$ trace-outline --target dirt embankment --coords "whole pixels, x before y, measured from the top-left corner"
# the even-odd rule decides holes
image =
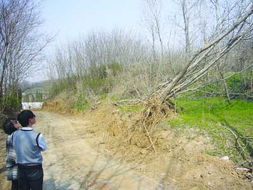
[[[91,189],[124,189],[128,190],[141,189],[145,190],[162,189],[183,190],[196,189],[231,190],[252,189],[252,183],[244,179],[243,175],[235,170],[235,165],[230,161],[223,161],[216,157],[211,156],[204,153],[205,150],[212,148],[209,138],[205,136],[200,136],[193,130],[189,130],[185,133],[177,133],[160,124],[150,135],[155,148],[154,152],[146,133],[140,128],[134,127],[138,119],[139,115],[135,113],[133,114],[123,113],[118,110],[118,106],[109,102],[98,105],[82,114],[69,110],[63,106],[64,101],[61,102],[51,102],[47,104],[43,111],[36,112],[37,118],[37,123],[34,128],[45,136],[49,145],[49,149],[43,154],[45,175],[44,190]],[[6,180],[4,169],[5,153],[5,135],[0,132],[0,189],[9,189],[10,184]],[[54,111],[49,113],[46,109]],[[65,113],[53,113],[56,111]]]
[[[6,179],[6,172],[5,172],[6,170],[5,165],[6,153],[5,149],[6,150],[5,144],[6,140],[6,136],[0,128],[0,188],[1,190],[5,190],[10,189],[10,184]]]
[[[152,184],[160,185],[161,189],[240,189],[252,189],[252,184],[243,177],[243,175],[235,170],[235,165],[230,161],[223,161],[216,157],[211,156],[204,153],[205,149],[213,148],[208,137],[196,135],[195,130],[189,130],[185,133],[177,133],[161,125],[154,130],[150,136],[156,150],[153,150],[147,134],[137,127],[133,127],[137,120],[138,114],[131,114],[121,113],[115,105],[111,104],[111,101],[97,106],[83,114],[75,114],[80,122],[85,121],[85,126],[76,128],[72,127],[73,131],[78,134],[83,134],[81,139],[89,144],[91,153],[93,150],[104,157],[113,156],[119,160],[122,165],[128,165],[135,172],[146,178],[156,181]],[[51,102],[46,105],[45,109],[68,113],[67,109],[63,108],[61,102]],[[78,156],[72,160],[81,160]],[[82,159],[88,159],[89,156]],[[65,156],[68,156],[68,151]]]

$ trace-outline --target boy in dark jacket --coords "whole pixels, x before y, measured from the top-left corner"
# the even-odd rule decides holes
[[[22,128],[13,133],[12,137],[13,141],[14,149],[16,153],[17,158],[18,170],[18,182],[20,190],[42,190],[43,184],[43,174],[42,161],[43,161],[42,157],[41,152],[47,149],[47,145],[43,136],[43,135],[33,130],[32,126],[36,123],[35,116],[32,111],[28,110],[23,110],[18,116],[18,122],[21,124]]]

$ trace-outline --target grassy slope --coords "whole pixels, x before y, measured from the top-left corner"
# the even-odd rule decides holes
[[[233,160],[238,162],[245,158],[250,158],[249,155],[253,153],[253,101],[236,100],[232,100],[232,104],[228,104],[224,98],[202,98],[196,99],[184,98],[180,98],[175,100],[177,107],[183,107],[179,114],[177,118],[167,121],[167,124],[173,128],[175,128],[178,130],[183,130],[186,128],[192,127],[200,129],[200,133],[207,133],[212,139],[217,148],[209,152],[210,154],[223,156],[226,155],[230,156]],[[235,135],[239,137],[239,138],[236,144]]]

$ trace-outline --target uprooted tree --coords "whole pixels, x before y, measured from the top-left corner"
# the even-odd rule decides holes
[[[159,85],[157,89],[148,97],[147,101],[150,104],[146,109],[148,115],[152,115],[151,110],[152,105],[159,106],[170,103],[170,99],[176,95],[180,94],[189,90],[188,87],[194,84],[209,71],[209,69],[215,66],[221,58],[225,55],[242,40],[246,37],[252,33],[253,28],[253,24],[250,19],[253,13],[253,9],[252,4],[249,11],[229,28],[209,43],[195,52],[191,57],[182,71],[177,74],[173,79],[166,81]],[[197,89],[203,86],[202,85],[193,87]],[[219,46],[219,48],[216,47]]]
[[[141,122],[152,146],[155,151],[155,147],[149,134],[153,132],[153,127],[165,116],[173,106],[171,99],[177,95],[189,91],[190,87],[196,89],[196,90],[204,85],[196,83],[204,76],[205,76],[210,69],[218,64],[220,59],[221,59],[233,48],[240,42],[244,39],[252,35],[253,25],[252,19],[253,9],[253,5],[251,2],[247,7],[244,15],[242,16],[222,33],[194,53],[189,58],[186,65],[173,79],[165,81],[161,84],[158,87],[146,100],[146,105],[143,112],[144,117]]]

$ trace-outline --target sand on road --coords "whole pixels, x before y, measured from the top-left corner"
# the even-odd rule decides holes
[[[91,147],[86,140],[89,136],[84,130],[88,123],[77,117],[62,115],[56,113],[40,111],[41,112],[36,112],[37,123],[34,127],[35,130],[42,133],[46,138],[48,145],[48,150],[43,153],[44,163],[43,165],[44,169],[44,190],[53,190],[57,189],[61,190],[68,189],[85,189],[85,187],[90,186],[90,189],[132,189],[130,190],[139,189],[154,189],[158,184],[155,180],[139,174],[133,171],[129,165],[123,165],[119,161],[112,158],[106,158]]]

